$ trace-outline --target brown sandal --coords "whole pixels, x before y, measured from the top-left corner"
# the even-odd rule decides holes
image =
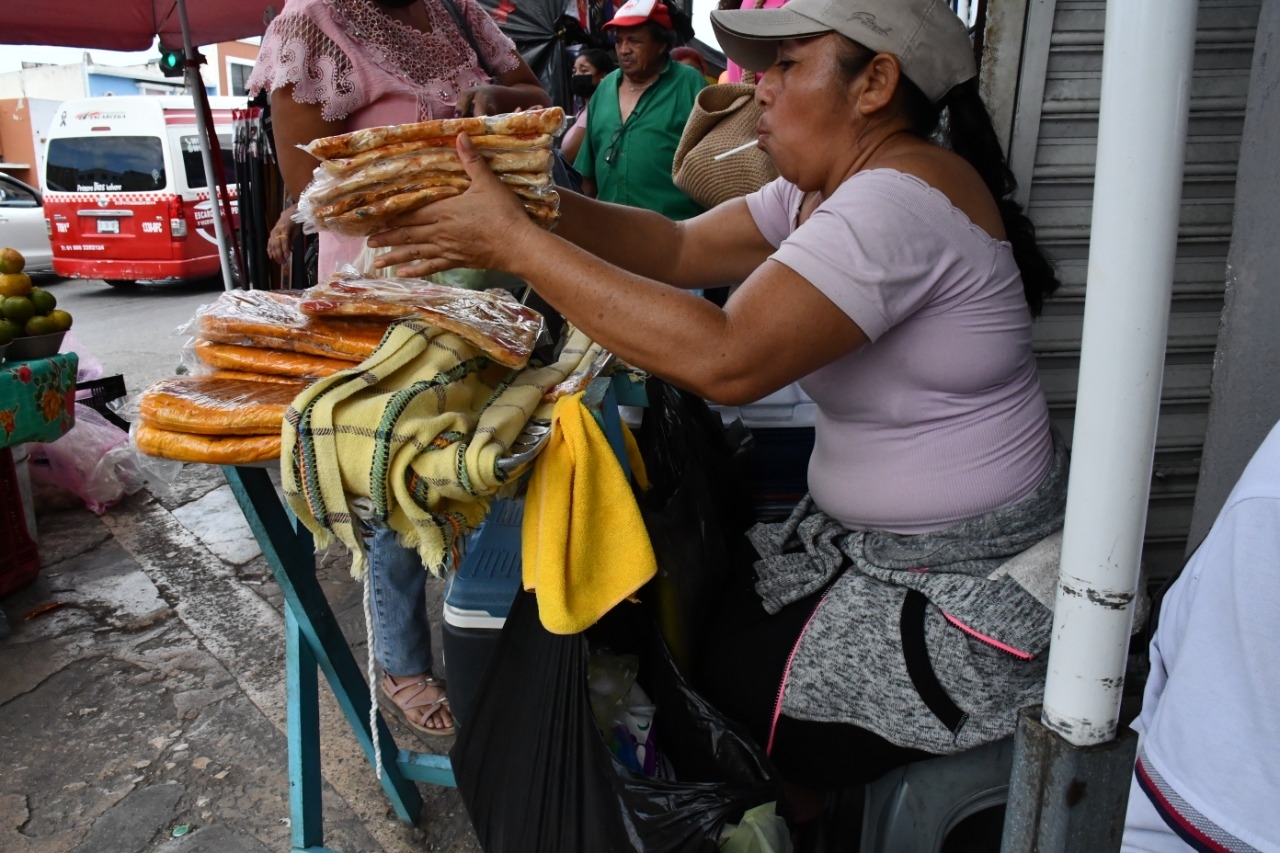
[[[455,727],[430,728],[424,724],[436,717],[449,705],[449,700],[444,694],[445,682],[428,676],[404,681],[398,684],[389,674],[384,673],[380,686],[380,691],[384,700],[383,704],[391,709],[412,729],[426,735],[435,737],[454,735]],[[426,699],[423,694],[431,687],[440,688],[442,692],[437,699]]]

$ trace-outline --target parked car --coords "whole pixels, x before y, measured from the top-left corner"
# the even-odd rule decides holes
[[[31,273],[49,273],[53,271],[51,245],[40,191],[9,175],[0,174],[0,247],[11,247],[21,252],[26,261],[25,271]]]

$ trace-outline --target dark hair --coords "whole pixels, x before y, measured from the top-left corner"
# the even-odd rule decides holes
[[[1033,318],[1040,315],[1044,302],[1059,286],[1055,271],[1036,241],[1034,225],[1012,196],[1016,188],[1016,182],[980,94],[976,78],[954,86],[938,103],[932,103],[916,84],[903,75],[898,90],[911,132],[926,139],[933,137],[966,160],[976,170],[995,199],[1023,281],[1024,293]],[[850,80],[867,66],[876,53],[860,44],[846,38],[842,41],[855,49],[841,50],[839,62],[842,71]]]
[[[665,27],[655,21],[650,19],[643,22],[642,26],[648,30],[654,40],[660,44],[664,45],[668,54],[677,45],[677,35],[676,31]]]
[[[612,57],[607,51],[596,48],[584,48],[578,52],[578,56],[586,59],[596,70],[601,76],[606,75],[614,70],[616,66]]]

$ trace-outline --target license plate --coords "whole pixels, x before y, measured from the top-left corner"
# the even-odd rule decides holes
[[[97,222],[97,233],[102,234],[119,234],[120,226],[119,220],[113,219],[99,219]]]

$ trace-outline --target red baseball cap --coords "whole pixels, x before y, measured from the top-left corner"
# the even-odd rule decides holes
[[[668,7],[663,3],[656,0],[627,0],[617,11],[612,19],[603,26],[607,27],[628,27],[637,26],[651,20],[666,29],[673,29]]]

